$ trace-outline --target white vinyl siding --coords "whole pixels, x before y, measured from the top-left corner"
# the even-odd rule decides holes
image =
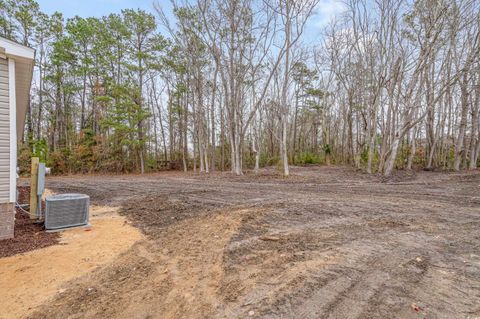
[[[9,87],[8,88],[9,79],[8,62],[6,59],[0,58],[0,203],[4,203],[9,202],[10,186],[10,134]]]

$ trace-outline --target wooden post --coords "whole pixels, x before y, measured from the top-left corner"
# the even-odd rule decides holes
[[[30,214],[30,218],[33,219],[37,218],[37,208],[38,204],[37,195],[38,170],[39,164],[39,158],[37,157],[33,157],[31,163],[31,173],[30,194],[30,211],[29,209]]]

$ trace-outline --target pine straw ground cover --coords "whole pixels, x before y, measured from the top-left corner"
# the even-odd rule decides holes
[[[16,208],[14,238],[1,241],[0,244],[0,258],[7,257],[50,246],[58,243],[59,233],[47,233],[44,229],[43,224],[37,223],[36,220],[32,220],[27,213],[23,212],[18,208]],[[30,195],[30,187],[19,187],[19,203],[27,203]]]

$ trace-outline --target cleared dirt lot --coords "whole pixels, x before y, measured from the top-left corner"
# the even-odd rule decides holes
[[[264,170],[261,175],[237,177],[227,174],[200,175],[176,173],[118,176],[81,176],[49,178],[48,187],[58,192],[82,192],[90,195],[94,204],[105,206],[120,206],[120,212],[147,236],[110,264],[69,283],[67,289],[37,311],[31,318],[337,318],[474,318],[480,316],[480,172],[448,173],[422,172],[398,175],[394,180],[386,181],[345,168],[310,167],[292,169],[293,177],[286,179],[278,178],[272,170]]]

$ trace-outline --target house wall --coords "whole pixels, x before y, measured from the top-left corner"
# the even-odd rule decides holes
[[[10,118],[9,69],[8,60],[0,57],[0,240],[13,237],[14,215],[14,204],[12,203],[10,194],[11,190],[11,174],[10,165],[11,160],[10,151],[11,136],[10,131],[11,127]]]

